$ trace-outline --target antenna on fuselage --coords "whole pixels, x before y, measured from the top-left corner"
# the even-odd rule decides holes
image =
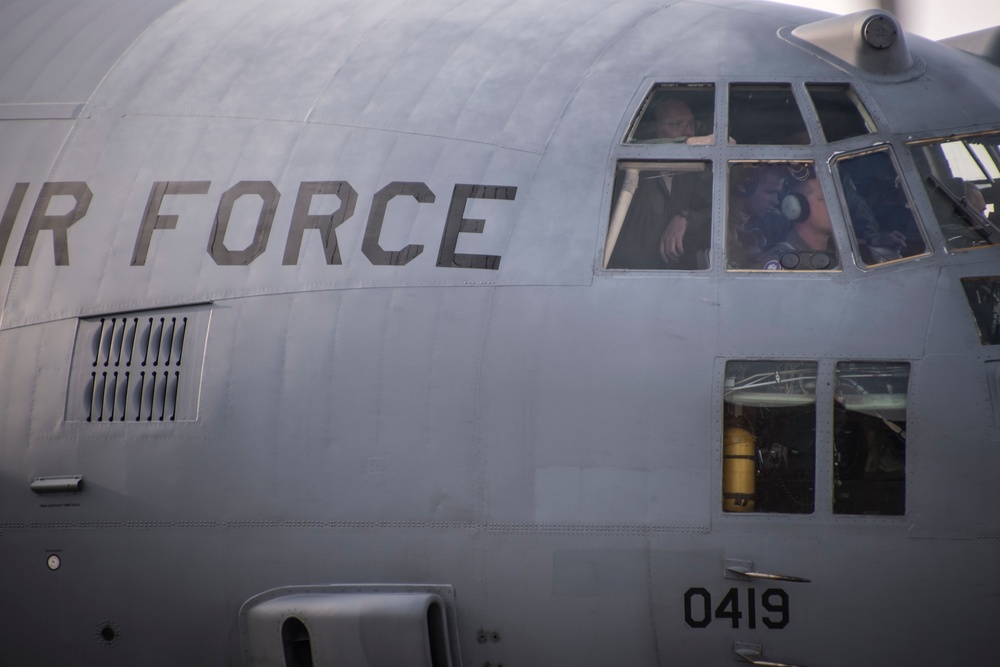
[[[821,57],[828,55],[849,66],[876,75],[901,75],[914,67],[914,60],[907,46],[905,36],[897,19],[890,12],[880,9],[873,9],[826,19],[803,25],[791,30],[790,35],[818,50]]]

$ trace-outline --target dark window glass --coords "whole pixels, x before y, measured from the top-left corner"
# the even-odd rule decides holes
[[[624,161],[618,163],[608,234],[606,241],[603,265],[611,269],[672,270],[708,269],[711,233],[712,170],[710,161],[641,162]]]
[[[830,143],[853,137],[868,134],[875,130],[875,126],[863,104],[848,84],[807,84],[807,88],[820,121],[826,141]]]
[[[980,340],[983,345],[1000,345],[1000,277],[991,277],[962,278],[962,284],[979,333]]]
[[[732,512],[812,513],[814,508],[816,406],[815,399],[817,363],[813,362],[787,361],[729,361],[726,366],[723,414],[724,422],[722,467],[723,511]]]
[[[911,146],[911,153],[932,204],[937,219],[947,244],[955,250],[1000,245],[1000,216],[997,205],[1000,194],[1000,134],[962,139],[921,143]]]
[[[806,145],[810,143],[809,135],[789,84],[731,84],[729,102],[729,135],[736,144]]]
[[[838,364],[836,370],[834,423],[834,514],[901,515],[905,512],[906,440],[907,396],[910,364],[891,362],[844,362]]]
[[[713,132],[714,120],[714,84],[657,84],[644,101],[624,143],[663,144],[714,144]]]
[[[927,250],[926,242],[914,215],[910,200],[889,149],[841,158],[836,162],[851,222],[850,228],[856,240],[863,265],[874,265],[924,254]]]

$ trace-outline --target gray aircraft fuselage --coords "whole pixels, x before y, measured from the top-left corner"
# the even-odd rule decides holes
[[[995,62],[906,33],[878,10],[842,18],[768,2],[605,0],[251,1],[0,1],[0,429],[0,663],[7,665],[669,665],[725,666],[742,659],[800,666],[988,663],[1000,609],[1000,328],[1000,171],[1000,69]],[[765,181],[737,182],[745,169],[781,171],[781,201],[815,178],[829,218],[826,247],[736,259],[752,216],[740,207]],[[615,264],[641,212],[663,204],[704,234],[704,249],[683,268]],[[666,139],[660,101],[680,96],[704,130]],[[680,206],[684,173],[696,174],[700,204]],[[776,101],[751,121],[738,113],[762,100]],[[783,214],[782,233],[812,219]],[[837,136],[829,118],[856,120]],[[786,113],[802,122],[779,138]]]

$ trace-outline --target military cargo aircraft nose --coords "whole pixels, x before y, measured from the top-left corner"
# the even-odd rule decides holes
[[[739,0],[318,0],[252,1],[0,0],[0,564],[4,577],[0,664],[497,667],[504,665],[799,665],[974,664],[990,652],[1000,611],[995,473],[1000,463],[1000,86],[993,30],[939,44],[905,32],[884,9],[839,16],[785,5]]]

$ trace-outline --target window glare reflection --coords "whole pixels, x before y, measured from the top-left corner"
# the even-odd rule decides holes
[[[961,250],[1000,245],[1000,218],[997,211],[997,199],[1000,194],[997,177],[1000,172],[1000,135],[994,134],[963,139],[919,143],[911,146],[911,153],[931,202],[936,218],[946,242],[951,249]]]
[[[905,511],[906,441],[907,399],[910,364],[890,362],[844,362],[837,365],[834,408],[834,514],[904,515]]]

